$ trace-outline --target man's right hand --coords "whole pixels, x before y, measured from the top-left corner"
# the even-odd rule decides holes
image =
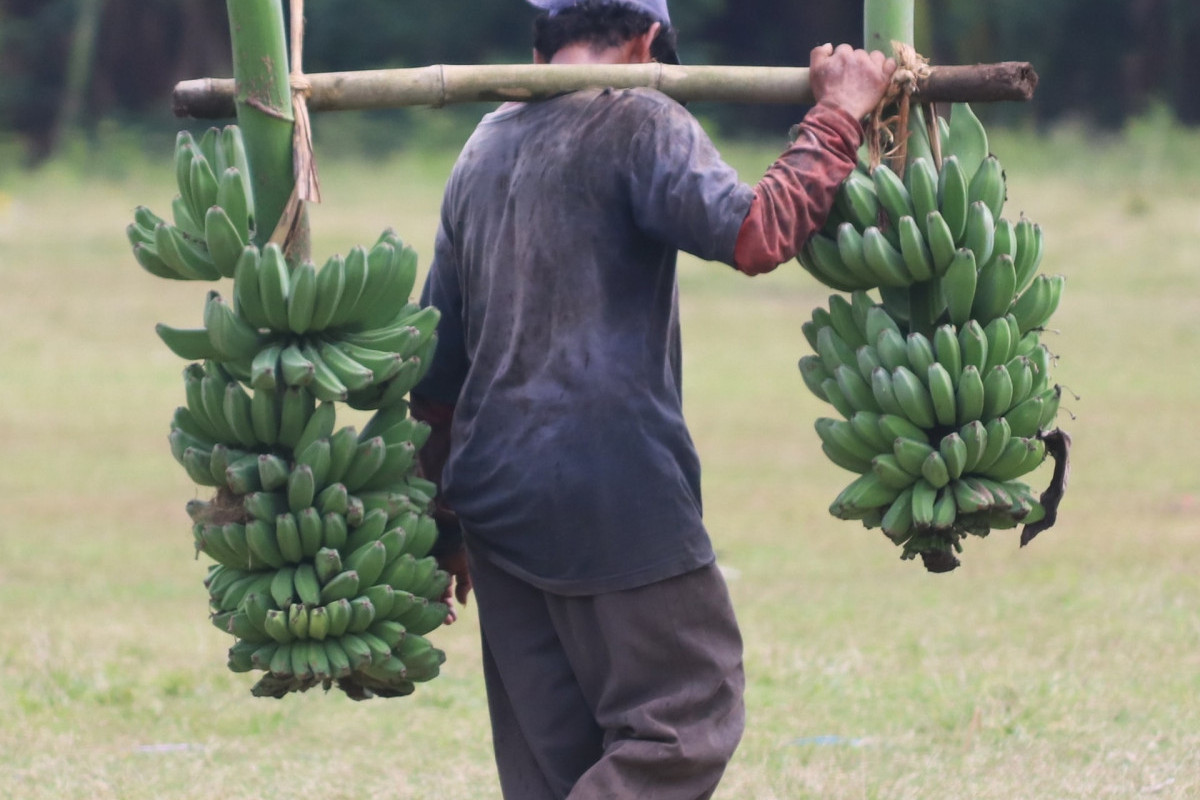
[[[834,49],[831,43],[813,49],[810,59],[810,84],[817,102],[842,108],[859,121],[873,111],[885,94],[896,67],[895,61],[878,51],[869,52],[843,44]]]

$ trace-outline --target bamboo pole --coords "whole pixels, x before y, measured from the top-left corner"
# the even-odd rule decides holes
[[[414,68],[306,74],[312,90],[308,103],[311,111],[362,110],[481,102],[530,101],[588,87],[655,88],[682,102],[709,102],[807,105],[813,102],[807,68],[739,66],[683,66],[652,63],[633,65],[437,65]],[[919,82],[914,100],[928,102],[982,102],[1031,100],[1038,78],[1030,63],[1005,62],[997,64],[933,67],[929,76]],[[233,115],[234,82],[227,79],[202,78],[178,83],[173,96],[176,116],[219,120]]]
[[[283,12],[280,0],[227,0],[230,23],[235,77],[229,83],[230,99],[245,141],[254,194],[255,244],[261,247],[270,239],[289,199],[295,182],[293,159],[293,133],[294,123]],[[300,236],[290,252],[308,251],[308,236]]]

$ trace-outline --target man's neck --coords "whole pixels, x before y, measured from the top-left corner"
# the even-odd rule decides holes
[[[565,46],[557,51],[551,60],[550,64],[621,64],[634,63],[629,52],[629,48],[620,46],[597,49],[590,44],[580,43]]]

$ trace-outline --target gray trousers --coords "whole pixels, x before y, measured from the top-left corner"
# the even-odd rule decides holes
[[[505,800],[703,800],[711,796],[739,742],[744,726],[742,643],[724,579],[715,565],[637,589],[589,596],[562,596],[540,591],[480,558],[470,562],[481,627],[484,670],[500,784]]]

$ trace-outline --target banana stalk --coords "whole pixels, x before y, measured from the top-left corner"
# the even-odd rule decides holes
[[[227,0],[233,55],[236,115],[244,138],[253,183],[256,229],[253,243],[261,247],[271,238],[294,187],[293,143],[294,116],[292,110],[286,38],[281,0]],[[308,256],[309,246],[306,222],[298,226],[301,233],[288,249],[289,261],[294,263]]]
[[[895,56],[893,41],[911,45],[914,40],[914,0],[864,0],[864,43],[867,50],[879,50],[890,56]],[[931,284],[927,282],[913,283],[909,290],[910,327],[929,338],[933,336],[935,311]],[[913,113],[908,126],[910,136],[926,136],[921,115]]]

